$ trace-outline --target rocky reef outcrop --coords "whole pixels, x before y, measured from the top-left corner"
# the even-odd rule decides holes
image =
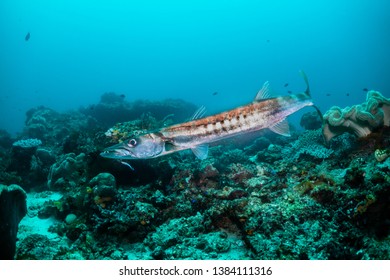
[[[4,260],[7,259],[14,259],[16,251],[16,246],[18,227],[19,223],[23,217],[27,214],[26,195],[25,191],[19,186],[14,184],[9,186],[4,185],[0,184],[0,249],[0,259]]]

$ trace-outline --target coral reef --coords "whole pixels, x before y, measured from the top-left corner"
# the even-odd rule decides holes
[[[76,111],[67,113],[61,114],[51,109],[44,107],[38,107],[29,110],[26,114],[27,116],[25,129],[23,134],[30,138],[38,138],[47,145],[55,146],[60,143],[75,131],[81,132],[86,129],[91,130],[98,127],[95,120]]]
[[[46,184],[46,179],[50,166],[55,160],[55,155],[49,150],[44,147],[41,147],[42,141],[38,139],[25,139],[14,142],[9,154],[4,157],[5,162],[3,162],[4,166],[0,170],[3,169],[0,173],[0,177],[3,183],[14,183],[21,184],[27,190],[31,188],[38,187]]]
[[[6,150],[11,148],[13,141],[13,140],[11,136],[7,131],[3,130],[0,129],[0,152],[2,152],[6,151]]]
[[[221,255],[231,250],[233,246],[238,247],[244,245],[240,243],[237,245],[233,243],[237,240],[230,236],[225,232],[215,232],[207,233],[205,228],[207,218],[199,213],[195,215],[187,218],[181,218],[173,219],[156,229],[156,231],[150,234],[145,238],[144,243],[151,251],[151,258],[156,259],[215,259],[219,257],[221,260]]]
[[[28,150],[31,149],[35,149],[42,144],[42,141],[38,139],[28,139],[24,140],[20,140],[13,143],[13,145],[16,149],[17,148]]]
[[[303,114],[300,121],[300,125],[307,130],[314,130],[318,129],[322,127],[322,120],[320,116],[317,112],[310,112]]]
[[[22,173],[25,171],[29,171],[31,167],[31,163],[32,159],[38,148],[42,143],[42,141],[38,139],[28,139],[24,140],[20,140],[13,143],[12,152],[12,161],[10,164],[10,170],[13,170]]]
[[[320,130],[310,130],[305,132],[301,135],[299,137],[296,141],[291,144],[291,147],[287,147],[282,150],[282,155],[291,157],[293,160],[297,160],[301,155],[307,155],[311,156],[315,158],[322,159],[329,158],[334,151],[331,149],[324,146],[324,140]]]
[[[51,166],[47,182],[49,189],[54,190],[68,190],[80,187],[80,185],[85,184],[85,173],[87,172],[87,168],[86,155],[82,153],[76,156],[73,152],[62,156],[58,161]]]
[[[25,131],[15,139],[2,132],[0,139],[0,181],[8,185],[17,183],[27,191],[28,215],[20,222],[15,259],[252,259],[388,259],[390,252],[389,240],[390,232],[390,188],[390,131],[386,127],[388,102],[377,93],[371,92],[366,103],[355,107],[355,125],[374,132],[363,138],[344,127],[342,123],[331,125],[329,112],[325,124],[332,133],[327,146],[314,115],[307,115],[302,120],[307,131],[301,132],[292,130],[292,138],[281,137],[265,131],[216,143],[210,146],[209,157],[201,162],[190,152],[176,153],[157,159],[132,161],[133,170],[120,162],[99,157],[100,151],[105,147],[124,140],[134,134],[160,127],[172,122],[180,122],[191,116],[196,107],[176,100],[127,102],[124,96],[113,93],[104,94],[99,104],[84,108],[75,113],[59,113],[47,108],[34,108],[28,112]],[[39,138],[42,144],[23,148],[11,143],[30,138]],[[352,121],[343,109],[343,121]],[[366,120],[361,116],[370,111]],[[377,120],[369,123],[370,116]]]
[[[370,90],[367,94],[366,102],[359,105],[356,105],[342,109],[336,106],[331,107],[324,115],[323,135],[328,142],[334,137],[345,132],[353,133],[359,137],[364,137],[369,135],[374,130],[383,126],[390,126],[390,98],[386,98],[379,92]]]
[[[101,99],[99,103],[80,110],[83,114],[92,117],[97,120],[99,124],[107,127],[111,127],[118,123],[125,122],[132,120],[142,119],[142,115],[148,114],[152,113],[155,118],[162,121],[167,119],[167,117],[174,122],[178,122],[190,117],[192,112],[196,111],[196,106],[192,104],[179,99],[168,99],[160,101],[137,100],[133,102],[126,101],[124,96],[111,92],[102,95]]]

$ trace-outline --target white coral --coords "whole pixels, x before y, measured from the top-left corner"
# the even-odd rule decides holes
[[[14,148],[15,147],[26,148],[33,148],[37,147],[42,144],[42,141],[38,139],[34,138],[30,138],[32,139],[26,139],[17,141],[13,143]]]

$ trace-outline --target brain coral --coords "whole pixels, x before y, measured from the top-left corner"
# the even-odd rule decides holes
[[[366,102],[359,105],[355,105],[351,107],[342,108],[335,106],[331,107],[324,115],[323,134],[327,142],[328,142],[334,137],[345,132],[353,133],[359,137],[364,137],[370,134],[373,129],[383,126],[390,126],[390,98],[386,98],[379,92],[371,90],[367,94]]]

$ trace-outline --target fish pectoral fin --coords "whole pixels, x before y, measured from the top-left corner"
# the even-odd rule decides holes
[[[263,85],[263,86],[258,92],[254,100],[255,101],[259,101],[270,98],[271,97],[271,93],[268,80]]]
[[[290,132],[289,125],[286,119],[284,119],[279,122],[269,127],[270,130],[278,134],[285,136],[291,136]]]
[[[135,171],[135,169],[128,163],[121,160],[119,162],[124,165],[128,167],[133,171]]]
[[[208,154],[208,145],[204,144],[205,145],[200,145],[190,149],[192,150],[192,151],[198,159],[203,160],[207,158]]]

